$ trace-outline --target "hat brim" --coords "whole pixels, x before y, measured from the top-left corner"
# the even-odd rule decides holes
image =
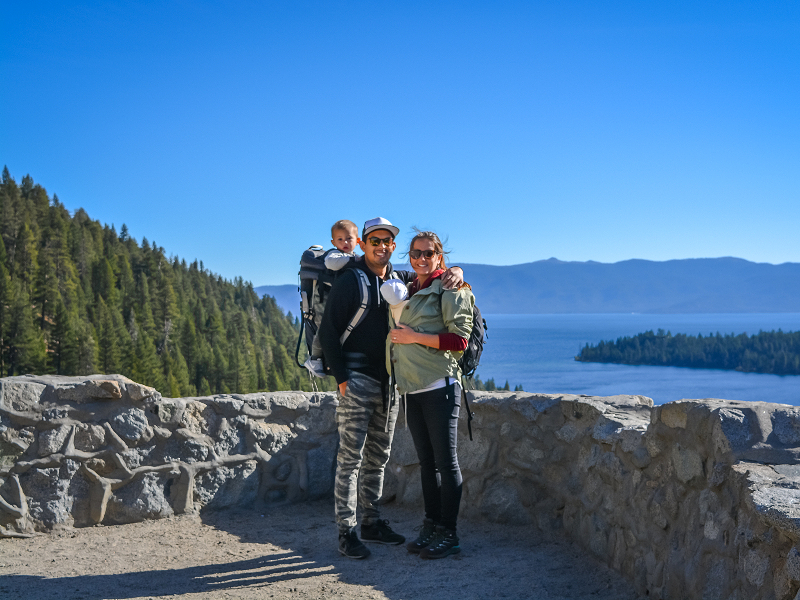
[[[375,225],[368,228],[363,231],[362,236],[365,239],[371,232],[379,230],[383,230],[390,231],[395,239],[399,233],[399,228],[392,225],[380,224],[379,225]]]

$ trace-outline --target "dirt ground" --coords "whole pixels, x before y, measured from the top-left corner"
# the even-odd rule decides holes
[[[120,526],[65,530],[28,539],[0,539],[0,598],[12,600],[164,599],[170,598],[214,600],[231,599],[320,599],[324,598],[465,600],[491,598],[636,600],[630,583],[598,563],[574,545],[560,540],[545,540],[531,528],[503,526],[478,521],[459,523],[462,554],[439,560],[422,560],[408,553],[403,546],[368,545],[373,555],[360,561],[344,558],[337,550],[332,500],[271,508],[268,513],[241,510],[180,517]],[[388,504],[383,513],[394,529],[412,539],[422,516]]]

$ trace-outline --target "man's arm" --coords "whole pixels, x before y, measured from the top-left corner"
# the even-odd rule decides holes
[[[325,362],[340,388],[346,383],[349,378],[340,339],[346,328],[351,318],[356,306],[360,304],[360,296],[355,273],[349,273],[345,272],[336,279],[326,301],[326,305],[318,335],[323,351]]]
[[[457,287],[464,281],[463,274],[463,270],[457,266],[453,266],[446,270],[445,274],[442,277],[442,285],[443,289],[452,289]]]
[[[458,287],[464,280],[463,275],[463,271],[460,267],[456,266],[447,269],[442,277],[442,287],[445,289],[452,289]],[[416,273],[412,271],[395,271],[396,274],[400,280],[407,285],[416,278]]]

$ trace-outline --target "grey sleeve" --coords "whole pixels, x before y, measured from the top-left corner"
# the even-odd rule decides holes
[[[335,271],[340,270],[351,261],[355,259],[354,255],[336,251],[330,252],[325,256],[324,263],[326,268]]]

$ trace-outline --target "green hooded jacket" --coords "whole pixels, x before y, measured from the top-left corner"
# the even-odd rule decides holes
[[[436,279],[430,286],[417,292],[409,299],[402,312],[399,322],[410,327],[415,331],[428,334],[454,333],[466,339],[470,336],[473,324],[474,296],[469,288],[444,290],[440,279]],[[448,376],[460,381],[462,375],[457,363],[463,352],[443,351],[419,344],[392,344],[391,333],[387,337],[387,368],[391,374],[393,366],[399,393],[404,394],[414,392],[426,388],[437,380]],[[389,318],[391,327],[395,327],[394,317],[390,314]]]

